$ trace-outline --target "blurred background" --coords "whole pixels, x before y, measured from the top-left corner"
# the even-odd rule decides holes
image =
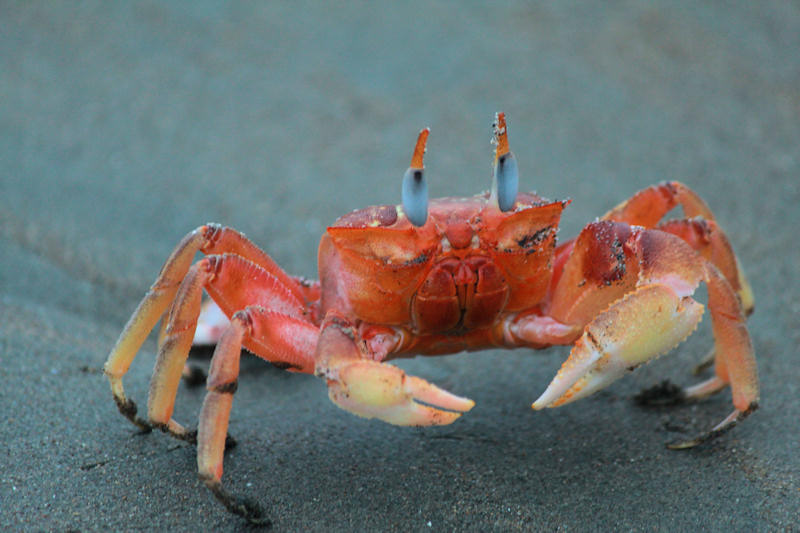
[[[226,456],[225,482],[236,494],[248,494],[265,506],[280,530],[586,530],[793,529],[800,504],[796,349],[800,339],[797,242],[800,154],[800,9],[796,3],[573,2],[485,4],[481,2],[328,3],[138,2],[4,3],[0,6],[0,376],[1,437],[7,451],[0,457],[0,526],[4,529],[237,529],[240,521],[226,514],[196,479],[193,448],[158,434],[140,436],[117,412],[100,369],[122,326],[180,237],[210,220],[241,229],[291,273],[316,278],[316,248],[323,230],[340,215],[366,205],[399,203],[400,183],[419,129],[430,126],[426,173],[432,196],[471,195],[490,187],[491,123],[496,110],[507,113],[511,146],[520,162],[520,187],[554,199],[572,198],[559,234],[563,240],[637,190],[667,178],[685,181],[707,200],[734,245],[756,294],[756,312],[749,322],[762,375],[762,409],[731,433],[700,449],[684,453],[666,451],[664,442],[696,433],[721,420],[730,408],[728,391],[698,406],[643,411],[629,400],[637,390],[668,377],[677,383],[693,383],[688,370],[712,342],[708,324],[672,354],[583,402],[536,414],[529,407],[558,368],[567,350],[493,352],[402,362],[403,367],[479,404],[450,428],[406,429],[354,418],[328,402],[324,384],[311,377],[285,374],[255,360],[246,360],[230,426],[240,445]],[[156,346],[149,342],[125,379],[130,394],[143,406]],[[204,390],[181,390],[176,417],[193,427]]]

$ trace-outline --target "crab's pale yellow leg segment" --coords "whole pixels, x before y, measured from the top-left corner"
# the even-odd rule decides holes
[[[317,375],[327,378],[330,399],[340,407],[356,415],[367,418],[376,418],[395,425],[414,426],[447,425],[453,422],[475,405],[473,401],[452,394],[420,378],[409,376],[395,366],[366,359],[354,343],[353,329],[339,319],[328,320],[323,327],[317,353]]]
[[[138,351],[175,296],[179,285],[187,272],[196,252],[200,249],[205,241],[205,227],[201,227],[185,236],[169,257],[156,280],[138,306],[121,333],[104,366],[104,372],[108,376],[116,403],[123,414],[142,429],[149,429],[150,425],[136,415],[137,409],[134,402],[126,398],[122,382],[122,378],[129,368]]]
[[[148,416],[150,421],[158,426],[165,427],[177,436],[184,436],[186,432],[184,428],[171,419],[178,387],[193,339],[201,305],[202,290],[211,275],[208,257],[192,266],[180,286],[165,327],[151,381],[148,402]]]
[[[535,409],[560,406],[586,396],[608,385],[639,365],[664,353],[683,341],[696,327],[703,313],[703,306],[689,297],[680,297],[670,287],[659,284],[641,286],[597,316],[587,327],[556,376],[546,390],[531,406]]]

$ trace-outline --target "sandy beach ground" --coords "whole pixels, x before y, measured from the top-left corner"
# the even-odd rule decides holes
[[[799,425],[800,266],[800,8],[789,2],[715,4],[558,2],[544,5],[412,2],[321,7],[321,3],[134,2],[4,3],[0,8],[0,452],[0,530],[243,530],[243,523],[223,510],[197,479],[194,448],[160,433],[141,435],[118,413],[100,368],[122,327],[178,239],[200,224],[213,220],[245,232],[291,273],[316,278],[316,248],[324,228],[342,214],[366,205],[399,203],[400,184],[417,131],[431,127],[426,170],[432,196],[471,195],[490,186],[490,124],[495,111],[505,110],[524,188],[555,199],[572,198],[558,235],[564,240],[633,192],[664,179],[684,180],[705,197],[730,237],[756,295],[756,311],[749,321],[762,383],[761,409],[730,433],[694,451],[670,452],[663,444],[708,429],[731,409],[728,391],[698,405],[644,410],[630,400],[637,391],[667,378],[684,385],[699,381],[688,371],[712,343],[708,317],[694,336],[670,354],[585,401],[538,413],[529,409],[566,356],[567,349],[497,351],[404,361],[401,367],[478,403],[474,410],[451,426],[432,429],[400,428],[355,417],[329,403],[324,383],[312,377],[287,374],[249,356],[245,358],[229,430],[240,444],[226,456],[224,481],[231,490],[261,502],[280,531],[483,531],[492,530],[771,531],[796,529],[800,497]],[[124,379],[129,394],[143,406],[156,349],[151,338]],[[175,417],[193,427],[205,391],[181,388]]]

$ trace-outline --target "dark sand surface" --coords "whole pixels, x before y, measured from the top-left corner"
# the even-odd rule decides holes
[[[225,481],[234,493],[250,495],[268,509],[278,531],[726,530],[797,530],[800,499],[798,356],[800,341],[800,207],[800,10],[795,2],[763,2],[687,8],[688,3],[618,3],[602,8],[578,2],[484,8],[477,2],[321,9],[317,3],[255,6],[206,2],[54,3],[4,2],[0,9],[0,274],[0,530],[242,530],[242,521],[224,512],[196,478],[194,448],[161,434],[139,435],[118,413],[100,369],[121,328],[172,248],[187,231],[210,220],[244,231],[290,272],[315,278],[318,237],[336,216],[369,204],[396,203],[415,135],[424,125],[432,128],[426,164],[432,195],[470,195],[489,186],[491,118],[496,110],[506,111],[523,187],[553,198],[572,198],[559,235],[565,239],[634,191],[664,179],[681,179],[702,193],[728,233],[755,290],[756,312],[749,321],[762,379],[762,408],[742,425],[709,445],[685,453],[666,450],[664,443],[708,428],[730,412],[729,392],[692,406],[644,411],[630,400],[638,390],[667,377],[684,384],[698,381],[688,370],[712,343],[707,318],[695,336],[672,353],[585,401],[542,413],[529,409],[567,354],[566,350],[493,352],[402,362],[403,368],[478,402],[474,410],[449,428],[400,428],[356,418],[329,403],[324,382],[278,371],[249,356],[244,363],[230,428],[240,443],[226,458]],[[143,405],[156,346],[147,342],[125,380],[129,394]],[[181,388],[175,417],[194,426],[204,390]]]

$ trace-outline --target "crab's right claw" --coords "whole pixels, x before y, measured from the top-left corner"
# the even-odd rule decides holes
[[[445,425],[450,424],[475,405],[473,401],[452,394],[416,377],[407,375],[398,367],[372,360],[359,347],[353,325],[345,318],[330,312],[323,322],[315,356],[316,362],[316,375],[327,380],[330,399],[340,407],[357,415],[367,418],[376,418],[395,425],[418,426]]]
[[[416,426],[446,425],[453,422],[465,412],[470,410],[474,405],[473,401],[450,393],[418,377],[406,375],[401,369],[391,365],[368,360],[357,360],[340,366],[328,372],[329,398],[340,407],[357,415],[368,418],[377,418],[395,425]]]

